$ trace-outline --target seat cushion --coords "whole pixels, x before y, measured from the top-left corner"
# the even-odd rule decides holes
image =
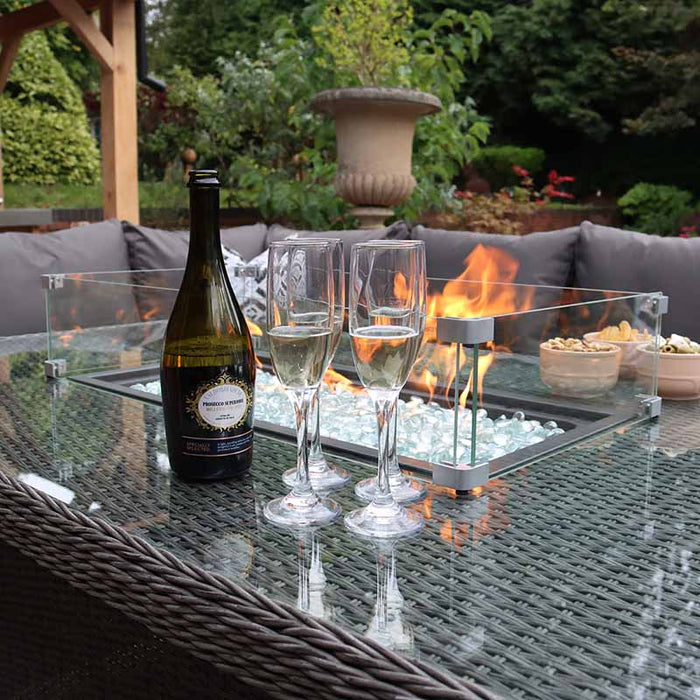
[[[181,268],[185,266],[188,251],[189,233],[182,231],[167,231],[133,224],[125,221],[123,225],[131,266],[133,270]],[[247,261],[260,254],[266,247],[267,227],[263,224],[221,229],[221,243],[240,254],[243,259]]]
[[[15,233],[0,233],[0,296],[4,308],[0,316],[0,336],[44,331],[46,327],[45,303],[41,280],[41,274],[82,272],[121,271],[130,269],[128,251],[119,220],[110,220],[47,234]],[[118,312],[121,319],[131,319],[135,313],[135,302],[130,288],[124,287],[122,292],[115,288],[114,293],[108,297],[102,296],[100,303],[89,306],[83,305],[75,316],[75,325],[100,325],[114,320]],[[69,290],[67,286],[64,293],[56,293],[56,299],[68,303]],[[56,305],[55,312],[60,312],[61,303]],[[84,294],[90,293],[86,284]]]
[[[426,249],[427,275],[433,278],[453,279],[464,271],[466,259],[478,245],[496,248],[507,253],[518,261],[518,270],[514,281],[518,283],[557,286],[566,286],[572,272],[575,248],[579,233],[579,226],[560,230],[517,236],[473,232],[432,229],[417,225],[411,233],[411,239],[424,241]]]
[[[596,225],[589,222],[583,222],[576,252],[575,277],[577,286],[584,288],[645,292],[660,291],[669,296],[669,313],[663,317],[662,332],[668,335],[673,332],[691,337],[696,340],[700,339],[700,286],[697,281],[700,270],[700,239],[689,239],[659,236]]]

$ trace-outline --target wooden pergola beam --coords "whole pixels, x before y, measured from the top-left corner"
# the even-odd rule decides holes
[[[64,19],[48,0],[44,0],[13,12],[0,15],[0,42],[4,43],[9,39],[20,36],[32,30],[50,27]],[[82,9],[87,12],[95,10],[99,7],[100,0],[77,0]]]
[[[103,69],[111,70],[113,61],[113,50],[112,46],[95,24],[81,5],[78,0],[49,0],[52,5],[69,24]]]
[[[0,55],[0,93],[3,91],[6,85],[11,68],[18,51],[21,39],[21,34],[7,39],[3,43]]]

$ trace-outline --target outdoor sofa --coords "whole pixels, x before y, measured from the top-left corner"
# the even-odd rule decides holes
[[[340,236],[349,244],[379,238],[412,239],[425,241],[428,276],[451,279],[463,271],[465,258],[480,244],[502,249],[517,259],[520,264],[514,282],[558,287],[634,291],[663,291],[670,299],[669,312],[664,318],[662,331],[700,338],[700,291],[697,284],[700,267],[700,239],[668,238],[600,226],[584,221],[579,226],[518,237],[470,232],[437,230],[418,226],[410,229],[401,221],[383,229],[322,232],[295,231],[278,225],[257,224],[222,230],[222,243],[249,262],[264,253],[270,242],[292,236]],[[0,234],[0,337],[45,331],[46,317],[41,274],[179,268],[185,265],[188,236],[186,232],[157,230],[117,220],[109,220],[43,235],[9,232]],[[102,305],[92,323],[109,323],[116,309],[124,309],[136,318],[142,313],[137,295],[127,286],[113,301],[114,307]]]

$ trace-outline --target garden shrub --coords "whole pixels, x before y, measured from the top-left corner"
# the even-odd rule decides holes
[[[64,182],[87,184],[94,182],[99,176],[100,164],[98,149],[89,129],[85,108],[79,91],[53,54],[45,36],[39,32],[33,32],[24,37],[10,74],[7,86],[0,99],[0,126],[2,130],[4,175],[6,181],[45,184]]]
[[[541,149],[533,147],[521,147],[509,145],[501,145],[481,148],[472,160],[472,164],[479,173],[483,177],[490,183],[492,190],[499,190],[503,188],[518,185],[519,177],[513,172],[513,166],[518,166],[528,171],[531,175],[535,175],[542,170],[545,158],[545,152]]]
[[[643,232],[665,236],[677,235],[683,218],[691,213],[692,194],[688,191],[667,185],[658,185],[641,182],[635,185],[622,197],[618,200],[618,204],[629,225],[633,228]]]

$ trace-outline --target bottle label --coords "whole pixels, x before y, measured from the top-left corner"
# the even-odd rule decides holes
[[[183,436],[183,453],[190,456],[231,456],[246,451],[251,447],[253,440],[253,431],[250,430],[245,433],[233,437],[213,438],[205,438],[190,436]]]
[[[225,429],[232,429],[239,425],[246,414],[248,402],[245,391],[237,384],[221,384],[204,392],[199,399],[197,406],[198,417],[214,428]]]
[[[174,392],[175,405],[171,406],[172,414],[180,416],[177,437],[173,436],[168,439],[178,442],[177,452],[192,457],[228,457],[251,450],[253,442],[252,420],[253,390],[249,382],[233,377],[227,368],[213,370],[206,368],[179,368],[173,371],[165,368],[161,375],[164,391],[168,388],[167,375],[170,371],[178,379],[179,389]],[[177,407],[178,395],[184,412]]]
[[[186,398],[186,410],[202,429],[222,432],[232,430],[242,425],[248,416],[252,401],[250,387],[246,384],[232,378],[224,369],[218,377],[210,381],[202,382],[195,387]]]

